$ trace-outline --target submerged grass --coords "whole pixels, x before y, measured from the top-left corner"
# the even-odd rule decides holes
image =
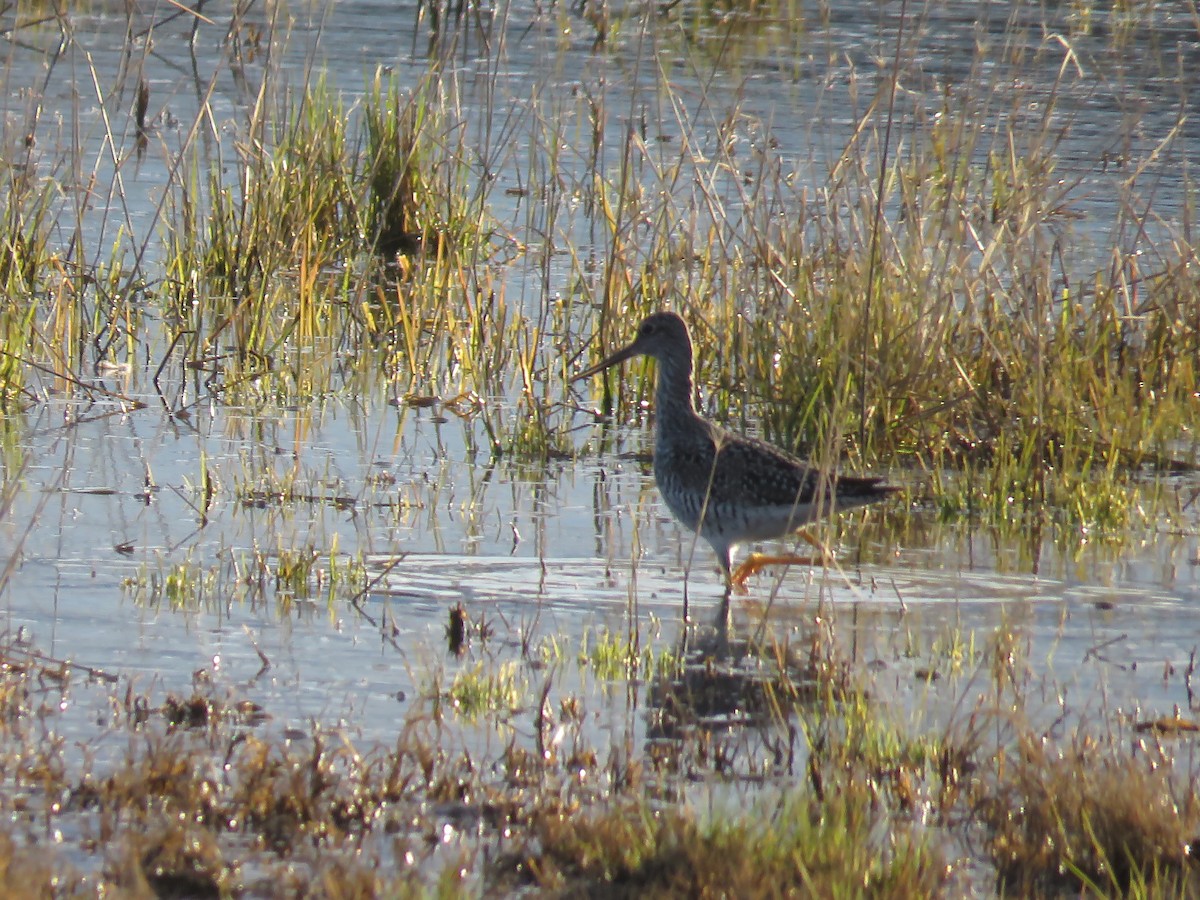
[[[469,722],[474,722],[484,716],[498,719],[511,715],[521,707],[528,687],[521,678],[517,664],[512,662],[501,664],[494,671],[487,669],[481,660],[470,668],[463,668],[456,673],[447,693],[447,699],[454,713]]]

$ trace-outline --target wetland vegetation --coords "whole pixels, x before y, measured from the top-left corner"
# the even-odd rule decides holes
[[[380,16],[355,4],[240,2],[227,7],[29,1],[6,5],[0,19],[7,101],[0,153],[0,585],[6,616],[0,686],[0,885],[8,896],[448,896],[508,893],[572,896],[1193,896],[1200,888],[1195,656],[1200,328],[1191,101],[1200,48],[1196,17],[1152,3],[1034,5],[757,3],[401,6],[386,57],[366,51]],[[678,640],[679,572],[699,591],[716,583],[660,519],[640,468],[653,372],[636,366],[581,386],[570,379],[664,306],[690,321],[705,412],[824,463],[886,474],[905,488],[904,503],[826,525],[845,567],[759,578],[733,616]],[[586,564],[555,546],[552,509],[588,527]],[[592,506],[554,503],[575,479],[588,483]],[[910,573],[943,565],[956,573],[941,582]],[[480,545],[501,561],[472,566]]]

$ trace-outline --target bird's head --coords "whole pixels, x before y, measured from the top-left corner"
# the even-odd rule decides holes
[[[635,339],[628,345],[576,376],[573,380],[587,378],[637,355],[650,356],[661,362],[677,362],[690,367],[692,347],[688,329],[683,319],[674,312],[665,311],[652,314],[644,319],[639,326]]]

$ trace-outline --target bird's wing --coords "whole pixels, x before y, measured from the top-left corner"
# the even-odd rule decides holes
[[[827,505],[827,511],[881,500],[896,489],[882,484],[882,479],[875,477],[838,476],[833,470],[822,470],[768,443],[722,430],[716,436],[721,446],[718,465],[723,471],[723,481],[736,496],[757,504]]]
[[[815,502],[820,490],[829,490],[829,481],[820,470],[766,442],[724,431],[719,437],[718,465],[722,474],[722,481],[734,495],[756,505],[796,503],[807,504]]]

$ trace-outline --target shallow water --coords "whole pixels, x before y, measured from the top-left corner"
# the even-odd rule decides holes
[[[721,589],[710,550],[674,525],[656,496],[651,476],[634,461],[584,459],[536,471],[467,459],[458,438],[468,422],[434,426],[423,411],[409,415],[388,406],[373,415],[308,424],[300,441],[294,421],[244,434],[220,413],[196,417],[188,427],[166,424],[154,408],[28,431],[35,453],[3,528],[4,552],[20,559],[6,595],[6,626],[50,655],[178,692],[203,668],[262,704],[281,727],[302,727],[311,720],[343,722],[364,738],[394,740],[407,704],[430,691],[429,673],[471,665],[479,655],[522,658],[520,643],[556,638],[573,647],[606,630],[623,634],[632,618],[649,642],[670,648],[680,638],[684,575],[694,616],[703,624],[716,615]],[[1082,693],[1115,688],[1154,715],[1188,703],[1179,679],[1161,677],[1164,665],[1184,666],[1196,643],[1194,617],[1200,593],[1197,534],[1148,534],[1141,546],[1115,553],[1098,548],[1065,554],[1047,540],[1034,575],[1027,551],[963,524],[910,531],[907,544],[878,527],[881,511],[846,518],[839,571],[798,568],[757,576],[747,597],[733,602],[738,621],[770,604],[768,617],[784,634],[823,614],[851,630],[859,650],[911,677],[914,644],[936,665],[935,641],[952,629],[984,639],[1002,623],[1014,625],[1029,643],[1030,661],[1051,659]],[[276,591],[250,592],[243,582],[251,556],[312,547],[326,571],[330,546],[346,558],[361,552],[372,586],[361,599],[364,617],[311,579],[287,610]],[[477,647],[461,662],[446,654],[447,613],[458,603],[490,624],[495,646]],[[177,609],[126,586],[181,566],[209,580]],[[220,488],[205,525],[200,525],[199,461],[202,452]],[[296,499],[259,501],[252,488],[298,472]],[[930,522],[930,513],[890,511]]]

